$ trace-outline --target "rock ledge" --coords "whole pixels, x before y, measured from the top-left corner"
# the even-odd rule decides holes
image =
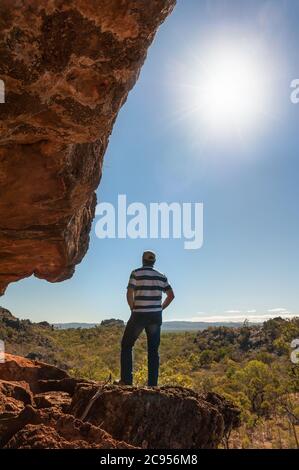
[[[21,357],[7,354],[5,363],[0,364],[0,447],[9,448],[104,448],[108,449],[119,448],[189,449],[216,448],[226,433],[239,425],[240,413],[232,404],[217,394],[200,395],[193,391],[182,387],[171,387],[143,388],[108,385],[87,380],[70,378],[64,371],[38,361],[30,361]],[[97,398],[91,401],[97,392]]]

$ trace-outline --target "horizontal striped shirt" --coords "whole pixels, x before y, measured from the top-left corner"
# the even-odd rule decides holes
[[[133,270],[130,276],[129,282],[127,287],[134,289],[134,303],[133,312],[138,312],[142,313],[161,312],[162,308],[162,292],[165,292],[171,288],[165,275],[156,270],[152,267],[144,266],[143,267]]]

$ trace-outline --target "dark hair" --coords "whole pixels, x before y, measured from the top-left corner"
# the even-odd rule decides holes
[[[152,261],[146,260],[143,259],[143,265],[146,266],[154,266],[155,260]]]

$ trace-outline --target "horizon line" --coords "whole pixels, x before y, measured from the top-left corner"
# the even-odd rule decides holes
[[[299,318],[299,315],[296,314],[291,316],[280,316],[282,315],[260,317],[256,319],[245,318],[243,319],[216,319],[210,320],[206,318],[202,320],[200,319],[174,319],[164,320],[163,323],[172,323],[176,322],[185,323],[244,323],[245,320],[248,320],[248,323],[261,323],[264,321],[270,320],[275,318],[290,319]],[[100,325],[101,321],[109,320],[111,319],[125,321],[119,318],[107,318],[98,322],[94,321],[87,322],[81,321],[54,322],[51,324],[55,325],[76,324],[91,324]]]

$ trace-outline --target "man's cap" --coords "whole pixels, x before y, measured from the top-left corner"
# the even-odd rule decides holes
[[[149,250],[146,251],[145,250],[142,257],[143,261],[150,262],[155,262],[156,260],[156,256],[154,252]]]

